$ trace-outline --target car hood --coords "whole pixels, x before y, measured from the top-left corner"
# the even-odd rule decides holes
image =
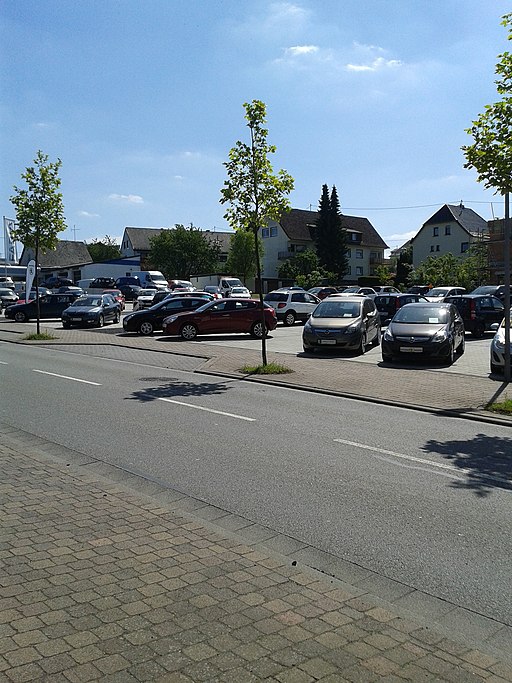
[[[394,336],[432,336],[447,326],[445,323],[429,324],[430,323],[419,324],[395,323],[391,322],[388,329]]]
[[[340,329],[355,325],[361,322],[361,317],[356,318],[330,317],[315,317],[311,316],[308,322],[313,327],[321,328]]]

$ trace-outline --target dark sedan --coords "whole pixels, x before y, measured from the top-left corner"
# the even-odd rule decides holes
[[[127,332],[135,332],[145,335],[150,335],[156,330],[162,329],[164,319],[175,313],[181,313],[193,311],[202,306],[211,299],[200,296],[193,297],[188,295],[187,297],[175,297],[166,299],[146,309],[127,314],[123,319],[123,329]]]
[[[70,306],[76,299],[76,295],[67,293],[69,294],[50,294],[39,297],[39,319],[45,319],[60,318],[64,309]],[[6,308],[5,313],[5,317],[13,319],[17,322],[27,322],[31,319],[37,319],[37,307],[36,300],[31,300],[27,302],[13,305]]]
[[[375,305],[379,313],[381,325],[386,325],[393,317],[397,310],[408,303],[421,302],[427,302],[427,299],[423,296],[419,294],[409,293],[386,293],[377,295],[374,300]]]
[[[266,305],[264,306],[265,326],[262,324],[260,302],[256,300],[230,298],[213,301],[202,306],[193,312],[173,315],[165,319],[163,323],[163,334],[180,336],[186,340],[194,340],[198,335],[222,333],[246,332],[257,338],[262,338],[267,331],[275,329],[278,321],[274,309]]]
[[[455,354],[462,355],[465,349],[465,332],[462,318],[454,304],[428,302],[430,303],[413,303],[407,304],[398,310],[391,321],[382,338],[382,361],[391,361],[397,357],[435,358],[450,364],[454,362]]]
[[[109,294],[103,295],[87,295],[79,298],[70,306],[63,311],[61,316],[63,328],[69,328],[74,325],[79,326],[93,326],[102,327],[106,321],[116,323],[120,321],[120,305]]]

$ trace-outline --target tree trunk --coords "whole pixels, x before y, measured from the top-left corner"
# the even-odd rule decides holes
[[[37,229],[36,234],[35,259],[35,271],[36,293],[36,305],[37,325],[36,330],[38,336],[40,333],[40,310],[39,291],[38,276],[39,254],[39,229]],[[28,298],[29,301],[30,293],[31,292],[27,292],[26,295]]]
[[[258,239],[258,227],[253,229],[255,241],[255,251],[257,275],[259,286],[260,311],[263,333],[261,343],[262,362],[263,366],[267,366],[266,339],[266,323],[264,311],[263,294],[263,290],[261,276],[261,270]]]

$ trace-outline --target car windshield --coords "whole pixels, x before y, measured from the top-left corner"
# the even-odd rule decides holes
[[[439,288],[434,288],[428,292],[428,296],[431,297],[443,297],[447,296],[448,290]]]
[[[348,287],[343,290],[345,294],[346,293],[355,293],[359,292],[360,288],[355,286],[351,287]]]
[[[355,303],[341,300],[334,300],[332,301],[323,301],[316,307],[312,314],[313,317],[318,318],[356,318],[360,316],[361,305],[360,301]]]
[[[1,296],[10,295],[13,293],[11,289],[7,288],[0,288],[0,294]]]
[[[244,293],[247,291],[245,287],[233,287],[231,291],[233,292],[231,293]]]
[[[102,299],[99,297],[83,297],[76,299],[72,306],[87,307],[96,307],[102,305]]]
[[[494,294],[498,287],[494,286],[480,286],[471,292],[471,294],[475,294],[484,295]]]
[[[143,289],[139,291],[139,296],[153,296],[156,292],[158,290],[154,289]]]
[[[448,322],[449,318],[449,309],[445,307],[416,305],[405,305],[398,310],[393,319],[393,323],[414,324],[443,324]]]

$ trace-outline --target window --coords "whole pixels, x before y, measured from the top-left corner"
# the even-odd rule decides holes
[[[432,246],[431,244],[430,248],[430,252],[434,252],[435,249],[433,244]]]
[[[266,228],[262,228],[262,238],[268,238],[270,235],[270,230],[267,226]]]
[[[356,269],[356,275],[363,275],[363,267],[359,266],[357,266]]]
[[[350,240],[355,242],[360,241],[359,238],[359,234],[357,233],[350,233]]]
[[[446,225],[445,228],[445,235],[451,235],[451,227],[450,225]]]
[[[433,236],[439,236],[439,227],[434,227],[433,230]]]
[[[440,245],[436,245],[436,252],[440,251]]]
[[[351,258],[351,250],[350,248],[346,250],[346,256],[349,258]]]
[[[358,259],[362,259],[363,257],[363,250],[361,249],[357,249],[356,252],[356,258]]]
[[[461,253],[465,253],[468,250],[469,246],[469,242],[462,242],[461,245]]]
[[[351,267],[350,265],[348,266],[347,275],[351,275]]]
[[[303,293],[294,293],[293,295],[292,293],[291,300],[293,302],[299,302],[304,303],[305,301],[305,294]]]
[[[274,226],[270,227],[270,237],[274,237],[277,236],[278,232],[277,230],[277,226]]]

